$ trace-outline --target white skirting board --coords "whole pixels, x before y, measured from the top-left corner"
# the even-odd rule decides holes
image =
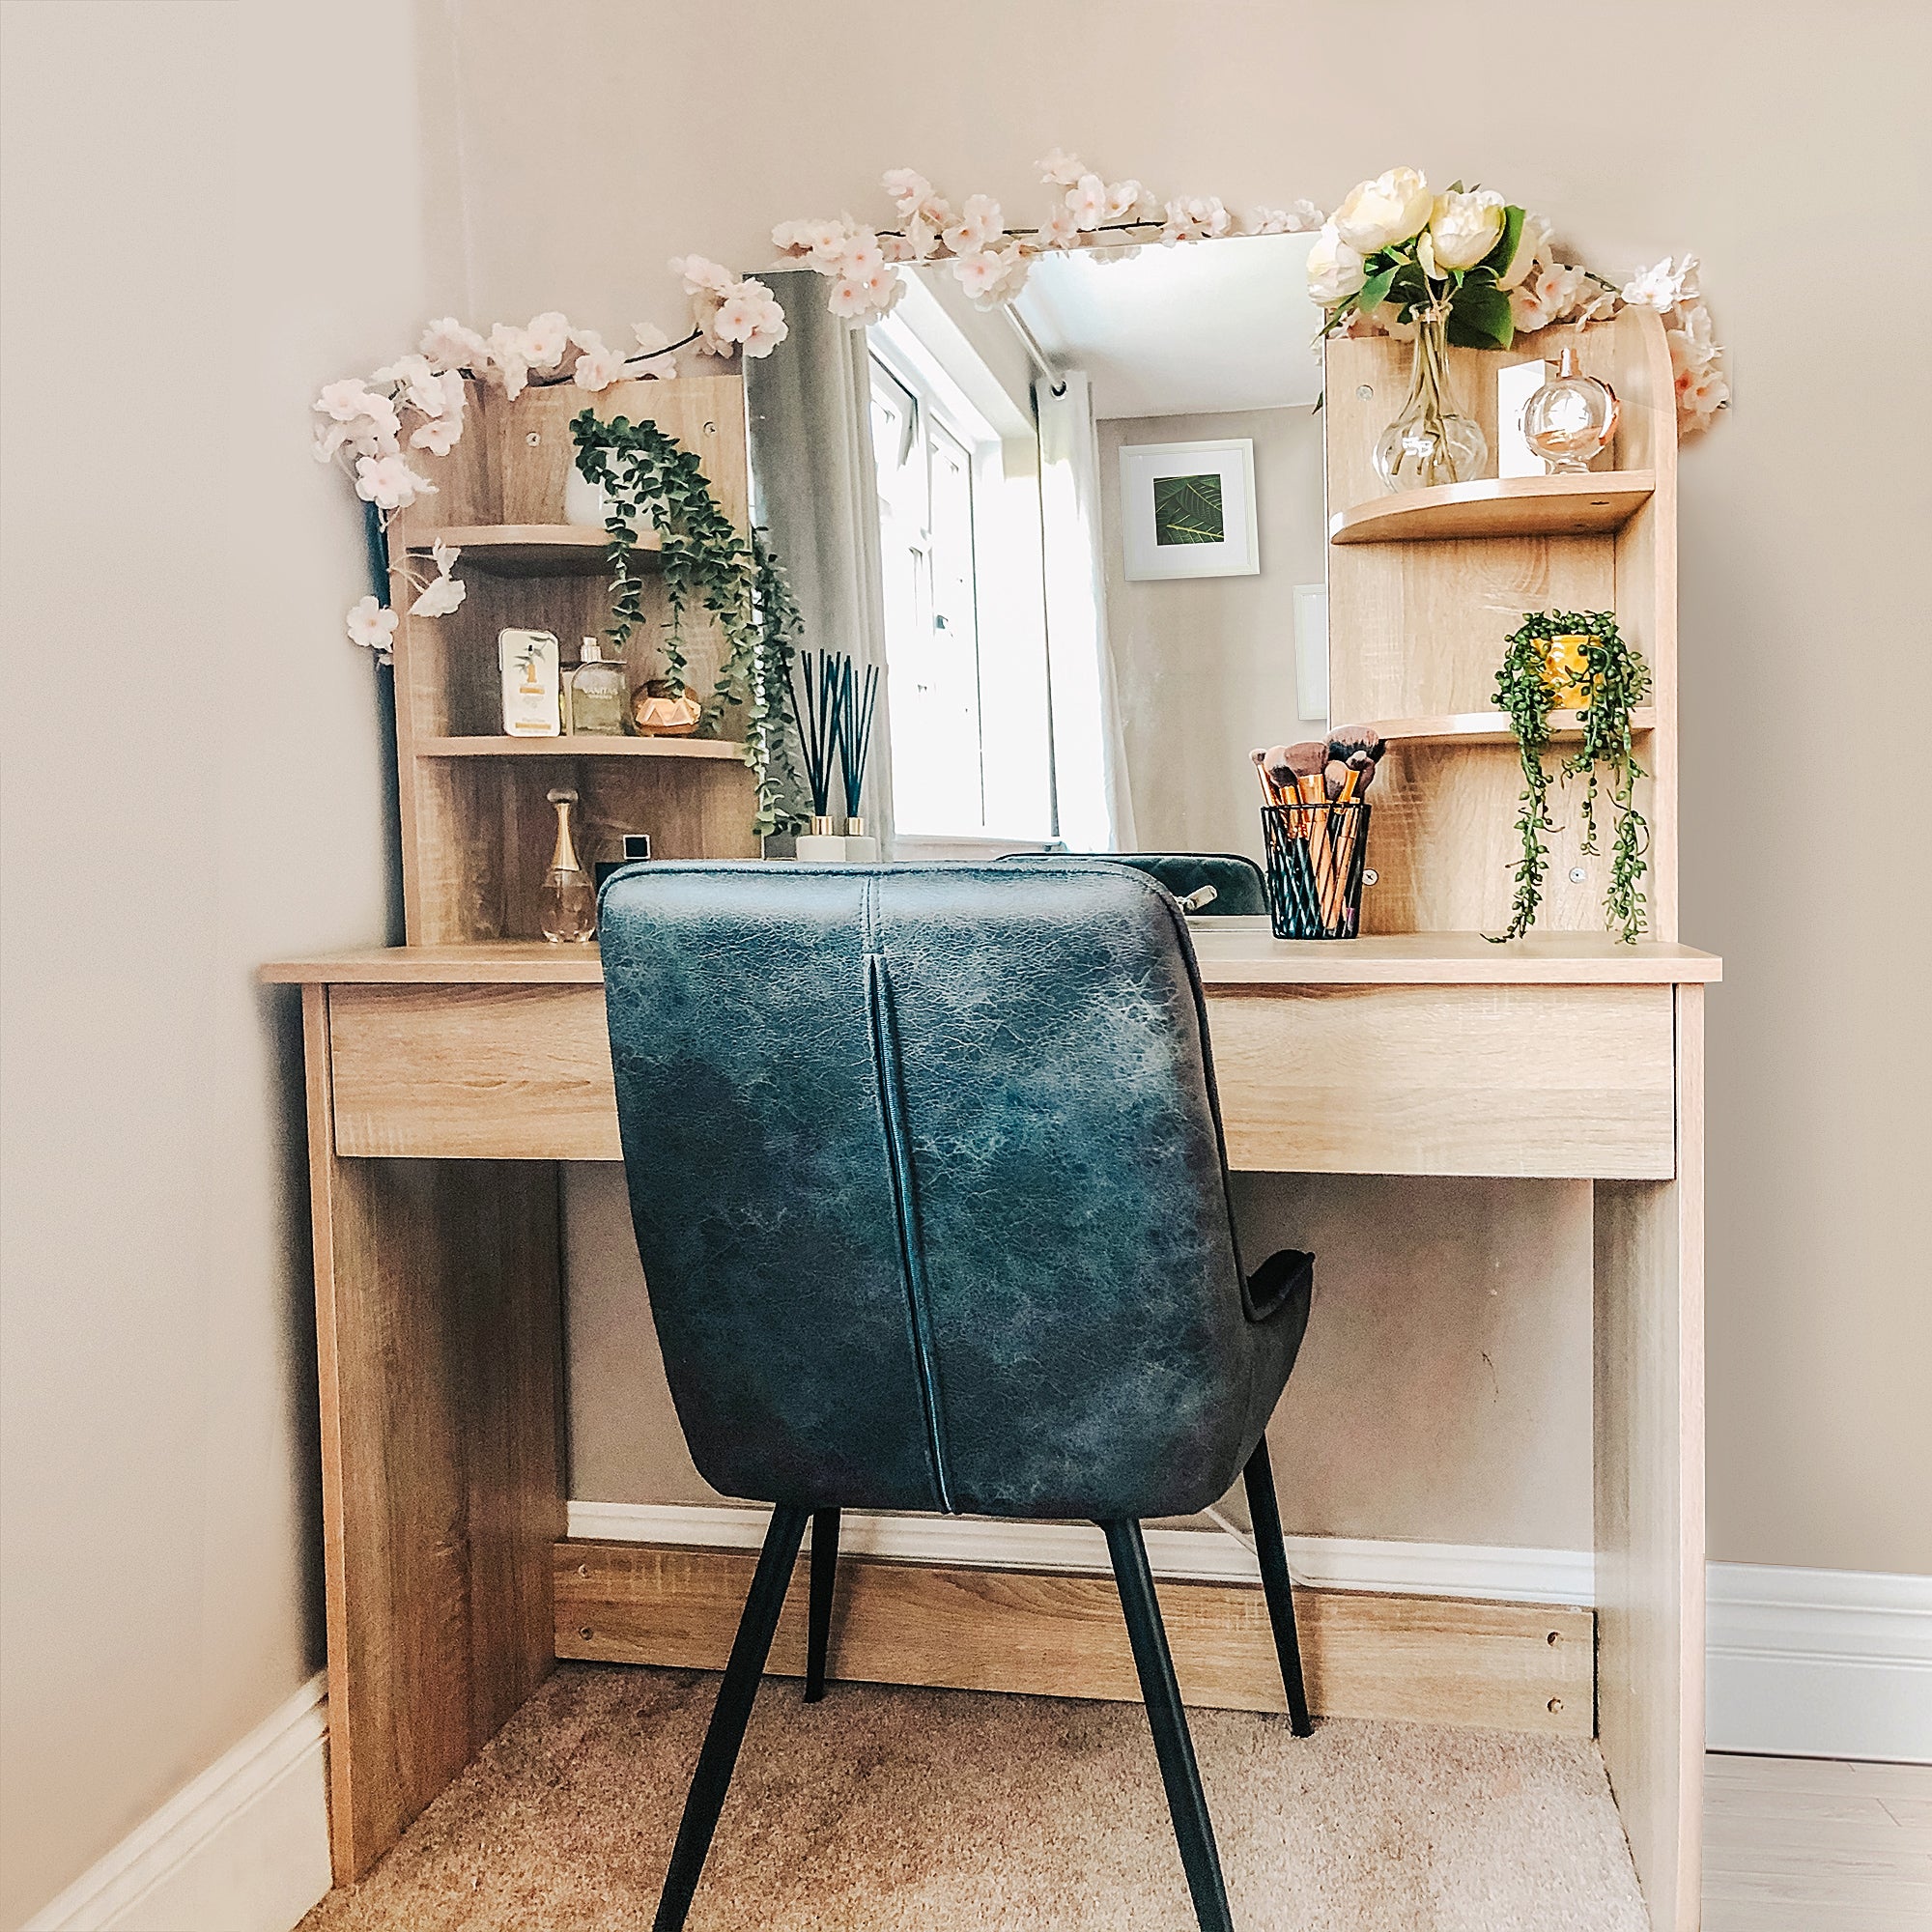
[[[330,1860],[327,1824],[326,1677],[321,1673],[26,1923],[20,1932],[288,1932],[330,1888]]]
[[[1932,1763],[1932,1577],[1713,1563],[1708,1571],[1707,1744],[1719,1751]]]
[[[1711,1564],[1708,1744],[1726,1751],[1932,1762],[1932,1578]],[[329,1887],[324,1678],[317,1678],[24,1926],[21,1932],[288,1932]],[[1290,1559],[1297,1580],[1327,1587],[1590,1605],[1594,1595],[1590,1552],[1290,1537]],[[1077,1525],[851,1515],[841,1524],[841,1548],[854,1553],[986,1566],[1104,1571],[1107,1557],[1098,1531]],[[754,1508],[570,1503],[572,1537],[751,1548],[761,1541],[766,1513]],[[1254,1576],[1253,1556],[1233,1538],[1202,1530],[1155,1529],[1146,1537],[1156,1576],[1226,1581]]]

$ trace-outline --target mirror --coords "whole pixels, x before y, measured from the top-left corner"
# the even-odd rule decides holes
[[[900,857],[979,857],[1023,849],[1262,852],[1250,748],[1325,731],[1324,550],[1319,313],[1306,298],[1306,233],[1044,254],[1010,308],[976,308],[946,264],[911,270],[895,310],[862,332],[828,318],[813,287],[784,301],[794,334],[748,372],[756,507],[798,589],[810,642],[886,664],[888,730],[869,803]]]

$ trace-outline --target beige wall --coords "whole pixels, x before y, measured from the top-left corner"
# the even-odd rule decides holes
[[[343,639],[340,612],[367,584],[359,520],[345,486],[307,454],[307,401],[320,380],[370,368],[409,342],[432,298],[422,272],[413,58],[388,5],[7,5],[5,9],[5,1238],[0,1926],[14,1928],[297,1690],[321,1662],[315,1404],[296,1009],[250,979],[266,956],[382,939],[386,918],[384,779],[372,664]]]
[[[770,222],[786,214],[873,211],[878,171],[903,162],[1027,211],[1040,202],[1031,158],[1063,142],[1110,171],[1241,202],[1336,198],[1356,179],[1400,160],[1493,184],[1558,216],[1566,234],[1607,269],[1696,246],[1734,369],[1739,409],[1683,461],[1684,935],[1728,955],[1729,982],[1712,998],[1711,1524],[1718,1558],[1932,1572],[1932,1298],[1901,1202],[1924,1163],[1924,867],[1913,807],[1843,837],[1829,814],[1793,812],[1766,796],[1833,710],[1898,724],[1887,769],[1913,770],[1912,727],[1928,710],[1915,559],[1924,543],[1926,471],[1899,422],[1898,371],[1923,368],[1928,294],[1923,228],[1924,116],[1915,91],[1932,54],[1918,0],[1821,13],[1809,6],[1691,7],[1653,0],[1533,19],[1497,2],[1379,10],[1372,30],[1355,5],[1210,5],[1178,15],[1146,0],[986,0],[969,14],[882,0],[745,8],[730,27],[593,0],[550,8],[541,44],[602,53],[547,62],[511,0],[459,0],[463,136],[479,320],[557,304],[609,325],[677,312],[664,259],[691,247],[733,263],[763,260]],[[1592,109],[1539,108],[1537,92],[1558,52],[1589,62]],[[1431,1292],[1419,1244],[1415,1293]]]

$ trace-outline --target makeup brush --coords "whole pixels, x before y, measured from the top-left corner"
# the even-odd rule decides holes
[[[1274,753],[1264,749],[1256,749],[1250,753],[1265,807],[1282,808],[1286,802],[1279,787],[1270,776],[1268,762]]]
[[[1342,796],[1343,802],[1365,803],[1364,795],[1374,783],[1383,747],[1381,739],[1376,738],[1374,753],[1364,746],[1350,753],[1347,761],[1349,776]],[[1337,895],[1345,897],[1363,830],[1365,810],[1347,812],[1342,830],[1337,867]]]
[[[1324,808],[1319,812],[1303,812],[1318,901],[1325,921],[1333,875],[1333,857],[1328,841],[1325,775],[1328,753],[1327,741],[1304,741],[1285,748],[1283,761],[1292,776],[1295,791],[1305,806]]]

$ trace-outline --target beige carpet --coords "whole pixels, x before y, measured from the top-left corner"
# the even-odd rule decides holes
[[[833,1684],[823,1704],[804,1706],[794,1681],[770,1679],[762,1689],[690,1923],[694,1927],[929,1932],[936,1928],[1052,1928],[1052,1932],[1183,1932],[1193,1924],[1144,1714],[1140,1707]],[[1311,1740],[1294,1741],[1282,1719],[1207,1711],[1190,1714],[1237,1926],[1264,1932],[1643,1932],[1647,1921],[1595,1746],[1445,1728],[1324,1721]],[[300,1932],[534,1932],[648,1925],[717,1679],[691,1672],[565,1664],[360,1887],[331,1894],[303,1920]]]

